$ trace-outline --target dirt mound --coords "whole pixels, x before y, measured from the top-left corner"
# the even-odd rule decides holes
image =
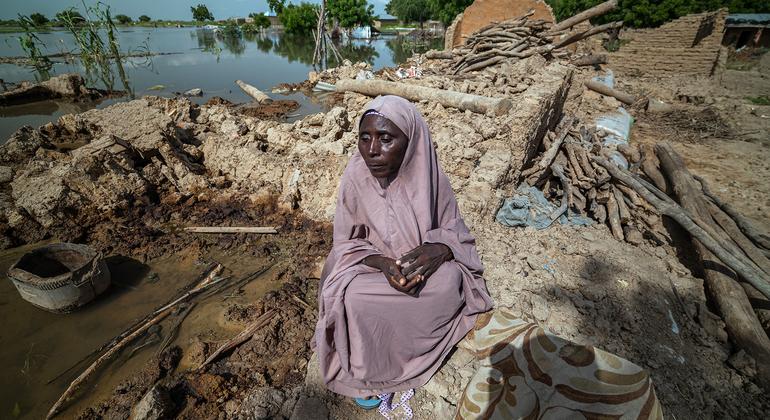
[[[268,104],[262,104],[256,105],[248,104],[238,107],[238,110],[241,114],[261,119],[277,119],[297,110],[300,106],[298,102],[293,100],[275,100]]]

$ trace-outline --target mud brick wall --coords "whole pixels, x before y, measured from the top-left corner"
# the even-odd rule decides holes
[[[551,8],[543,0],[475,0],[462,14],[457,17],[447,31],[444,45],[448,49],[464,44],[466,38],[483,27],[493,22],[498,22],[522,16],[532,9],[535,13],[529,19],[542,19],[549,22],[555,21]]]
[[[689,74],[708,77],[714,75],[719,59],[721,43],[724,31],[727,8],[719,11],[688,15],[663,25],[659,28],[629,31],[620,38],[631,41],[626,45],[622,46],[619,51],[610,55],[610,67],[615,71],[636,76],[664,76],[678,74]]]

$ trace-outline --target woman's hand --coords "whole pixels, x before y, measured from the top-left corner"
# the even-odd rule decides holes
[[[429,277],[445,262],[454,258],[452,251],[448,246],[440,243],[426,243],[404,254],[396,263],[400,266],[402,274],[406,277],[407,281],[411,281],[416,278],[421,282]]]
[[[394,259],[379,255],[366,257],[362,262],[366,265],[378,269],[383,273],[391,286],[395,289],[403,293],[413,296],[417,293],[417,286],[421,279],[418,277],[407,279],[402,272],[400,267]]]

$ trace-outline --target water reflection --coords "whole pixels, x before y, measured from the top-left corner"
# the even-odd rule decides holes
[[[432,49],[442,50],[444,42],[442,38],[427,39],[427,40],[406,36],[399,36],[385,40],[386,44],[391,53],[392,61],[396,63],[402,63],[411,58],[414,53],[420,53]]]

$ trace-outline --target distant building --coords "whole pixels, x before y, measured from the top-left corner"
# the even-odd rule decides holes
[[[770,47],[770,14],[729,14],[725,23],[725,31],[722,44],[727,46],[731,46],[737,49],[745,46],[754,47]]]

